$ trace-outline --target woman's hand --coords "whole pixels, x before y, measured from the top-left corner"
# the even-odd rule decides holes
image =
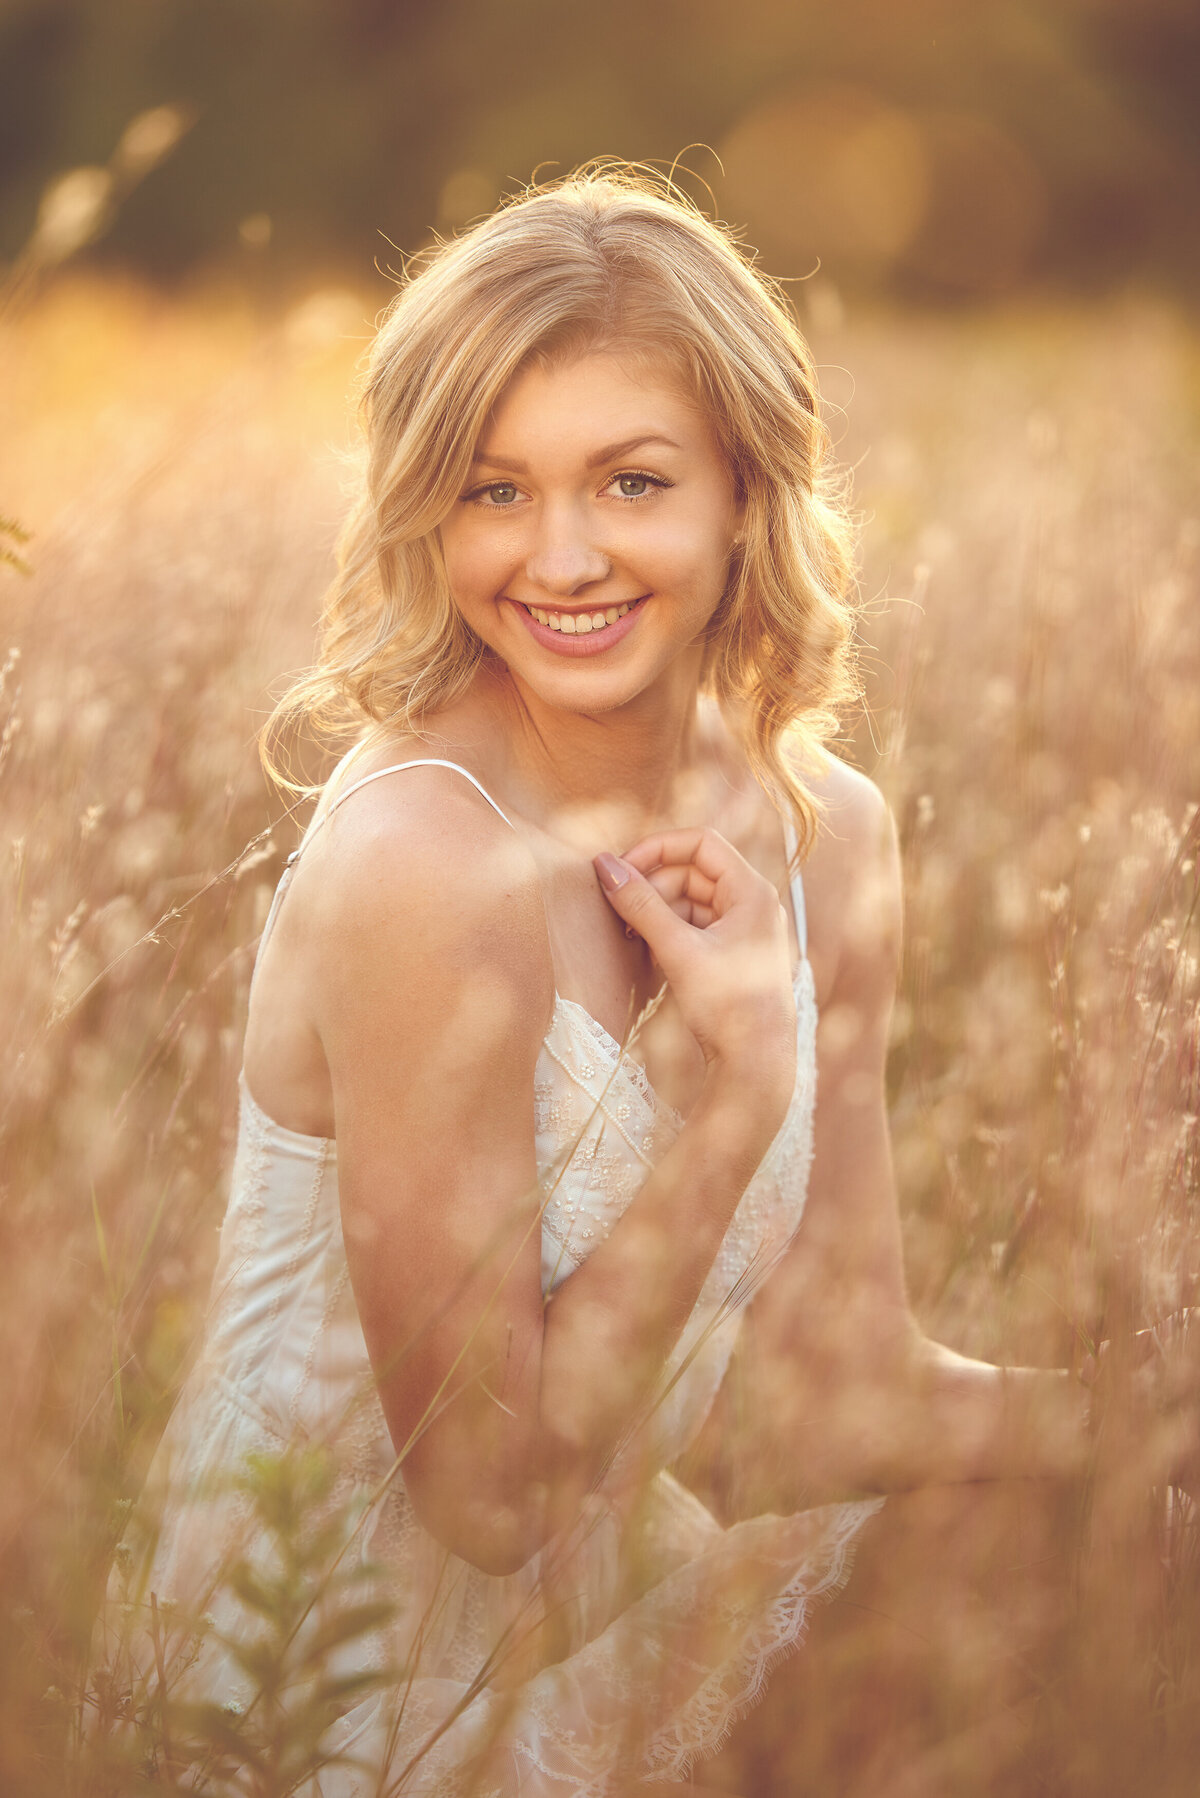
[[[643,938],[667,980],[682,1017],[698,1043],[708,1067],[753,1083],[756,1093],[783,1117],[795,1083],[796,1020],[787,914],[774,887],[714,830],[676,830],[644,839],[623,857],[602,854],[595,859],[596,872],[609,903],[628,927]]]

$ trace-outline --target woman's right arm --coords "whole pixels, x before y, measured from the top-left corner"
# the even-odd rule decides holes
[[[533,1140],[533,1077],[554,997],[537,872],[522,841],[466,794],[424,780],[402,810],[363,806],[328,845],[312,919],[319,943],[314,1016],[333,1079],[343,1226],[352,1285],[386,1417],[417,1515],[446,1546],[491,1574],[516,1570],[568,1519],[653,1387],[684,1327],[737,1203],[787,1108],[794,1045],[786,932],[775,892],[716,838],[712,854],[724,860],[724,938],[684,923],[636,873],[612,902],[652,944],[679,995],[692,996],[691,1022],[706,1052],[706,1084],[685,1125],[609,1236],[545,1305],[540,1291],[541,1207]]]

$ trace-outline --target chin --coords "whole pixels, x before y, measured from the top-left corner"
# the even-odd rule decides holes
[[[598,716],[615,712],[634,701],[653,684],[653,674],[641,678],[633,671],[620,675],[612,671],[573,670],[555,671],[535,670],[501,659],[501,665],[519,688],[534,695],[542,705],[569,714],[581,716]]]

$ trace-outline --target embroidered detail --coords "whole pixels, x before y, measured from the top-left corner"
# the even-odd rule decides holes
[[[643,1069],[581,1005],[559,1000],[544,1055],[565,1080],[539,1079],[534,1088],[539,1167],[554,1169],[542,1227],[554,1250],[542,1260],[561,1279],[583,1260],[591,1246],[604,1239],[639,1190],[647,1171],[682,1126],[678,1114],[658,1099]],[[795,973],[798,1051],[795,1095],[786,1120],[742,1198],[706,1281],[696,1312],[699,1317],[728,1302],[743,1280],[757,1285],[793,1236],[801,1218],[812,1154],[812,1113],[815,1096],[816,1005],[810,964],[802,959]],[[597,1045],[605,1050],[609,1066],[599,1066],[586,1051]],[[562,1263],[563,1249],[571,1256],[571,1267]]]

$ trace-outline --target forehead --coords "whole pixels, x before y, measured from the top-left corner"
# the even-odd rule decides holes
[[[665,437],[682,449],[711,447],[713,434],[709,418],[666,357],[614,348],[528,364],[514,376],[497,400],[479,438],[476,451],[482,455],[501,450],[525,454],[544,440],[548,448],[585,447],[643,437]]]

